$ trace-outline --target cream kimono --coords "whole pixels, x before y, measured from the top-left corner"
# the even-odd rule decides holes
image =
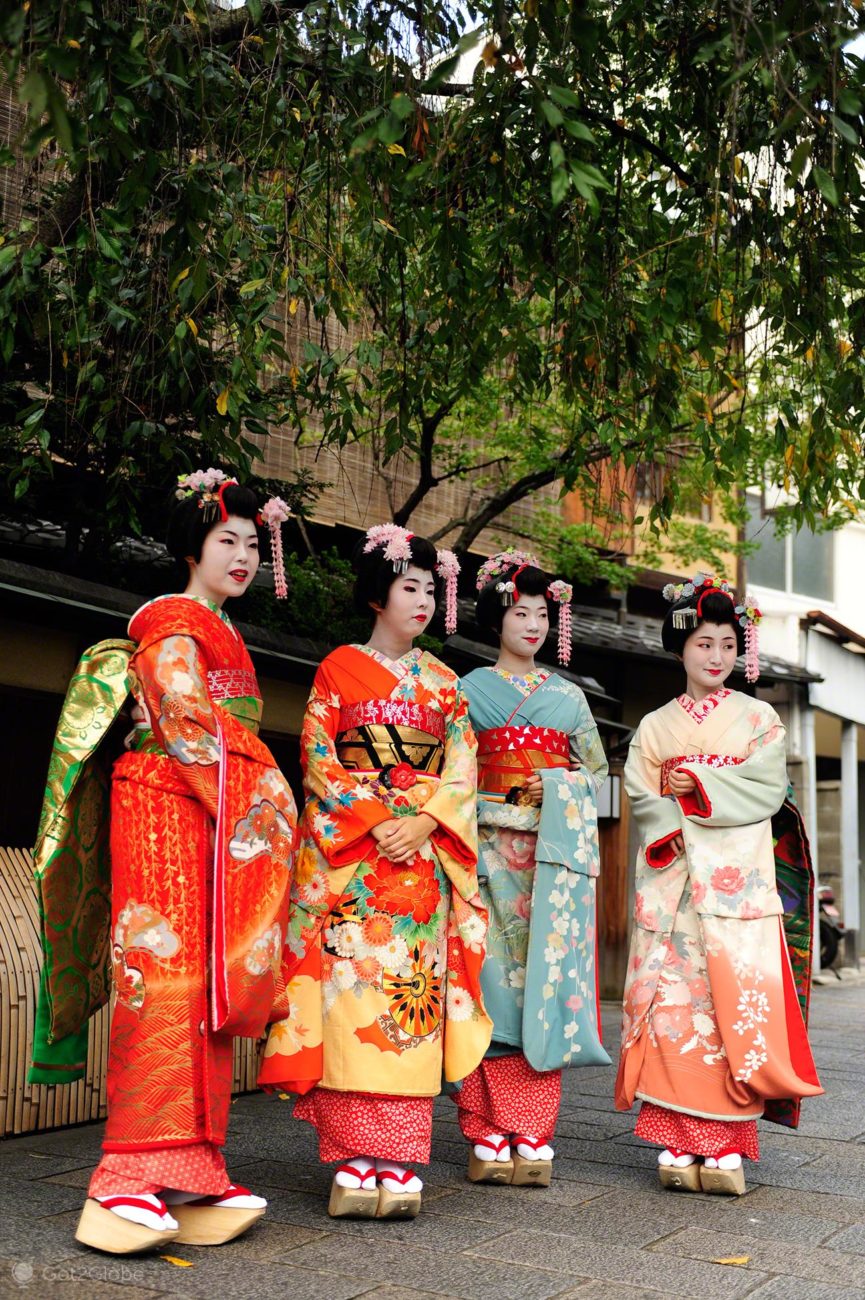
[[[624,999],[623,1043],[616,1094],[617,1109],[629,1109],[636,1098],[688,1115],[723,1121],[750,1120],[762,1115],[768,1099],[796,1099],[821,1093],[797,996],[782,922],[784,909],[777,890],[771,819],[783,805],[787,788],[785,730],[770,704],[723,688],[697,703],[683,695],[646,717],[633,738],[624,779],[641,837],[636,870],[635,924]],[[673,769],[693,775],[696,790],[678,800],[669,793],[668,778]],[[670,841],[683,837],[685,856],[676,857]]]

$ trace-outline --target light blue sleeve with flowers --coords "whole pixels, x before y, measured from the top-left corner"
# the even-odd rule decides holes
[[[543,789],[532,898],[523,1013],[523,1052],[534,1069],[545,1070],[571,1065],[605,1065],[611,1062],[600,1041],[597,994],[596,878],[599,873],[599,848],[597,826],[597,789],[593,775],[582,767],[575,771],[547,770],[542,773]]]
[[[564,1065],[603,1065],[611,1062],[600,1041],[597,992],[596,879],[601,867],[597,823],[597,793],[607,776],[608,766],[592,715],[580,689],[566,682],[578,708],[570,738],[572,769],[547,769],[542,772],[543,793],[538,830],[523,1013],[523,1051],[535,1069],[549,1069]]]

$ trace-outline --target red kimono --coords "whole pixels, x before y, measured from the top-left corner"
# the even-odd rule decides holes
[[[144,606],[133,618],[129,630],[137,645],[130,662],[130,687],[147,721],[139,725],[114,769],[111,802],[111,950],[116,994],[108,1067],[109,1110],[102,1161],[91,1180],[90,1195],[178,1188],[208,1194],[223,1192],[229,1183],[222,1155],[230,1104],[233,1035],[258,1037],[279,1010],[280,972],[296,820],[292,794],[267,748],[256,737],[262,707],[254,670],[240,635],[216,608],[193,597],[164,597]]]

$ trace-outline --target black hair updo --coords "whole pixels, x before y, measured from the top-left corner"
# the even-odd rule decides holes
[[[476,625],[482,633],[500,635],[507,606],[502,604],[502,594],[496,589],[498,584],[513,580],[513,575],[520,569],[520,565],[513,565],[510,569],[498,575],[485,584],[478,595],[476,603]],[[542,570],[534,566],[526,566],[521,568],[517,581],[517,590],[514,594],[514,604],[519,596],[545,596],[551,628],[558,617],[557,606],[548,593],[551,578]]]
[[[738,656],[745,653],[745,636],[735,611],[735,600],[719,591],[709,591],[701,596],[700,592],[677,601],[668,609],[662,628],[662,643],[665,650],[681,657],[686,643],[699,629],[700,625],[707,623],[731,626],[735,634]],[[674,626],[673,615],[677,610],[697,609],[698,600],[700,605],[698,615],[699,623],[695,626],[680,628]]]
[[[375,621],[376,614],[373,603],[383,609],[387,604],[391,587],[396,580],[404,575],[395,572],[392,561],[384,557],[384,546],[377,546],[369,552],[365,552],[366,538],[362,538],[355,549],[352,558],[355,580],[353,599],[355,611]],[[412,536],[409,542],[410,560],[411,565],[431,574],[435,583],[435,601],[437,606],[442,595],[443,581],[436,571],[438,556],[436,547],[424,537]]]
[[[201,507],[199,494],[195,493],[174,502],[166,538],[167,549],[177,563],[185,580],[188,575],[187,559],[192,559],[196,564],[200,562],[204,542],[209,533],[223,521],[219,512],[214,515]],[[255,493],[248,487],[230,483],[223,492],[222,499],[227,515],[255,521],[260,545],[265,531],[258,521],[260,507]]]

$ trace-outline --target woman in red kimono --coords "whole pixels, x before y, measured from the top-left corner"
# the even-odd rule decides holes
[[[479,1064],[489,1042],[492,1024],[484,1011],[479,982],[487,920],[478,895],[475,744],[456,676],[436,658],[412,644],[432,619],[442,576],[449,586],[447,627],[455,626],[456,559],[393,524],[370,530],[355,559],[357,608],[368,613],[373,625],[367,644],[341,646],[321,662],[304,719],[301,753],[308,799],[301,822],[301,845],[292,896],[285,967],[290,1014],[270,1030],[260,1082],[302,1094],[294,1113],[317,1128],[321,1161],[338,1162],[328,1210],[332,1216],[413,1217],[420,1208],[422,1181],[414,1166],[429,1161],[433,1101],[443,1078],[461,1080]]]
[[[102,1160],[93,1175],[76,1235],[82,1243],[116,1254],[179,1241],[215,1245],[235,1237],[264,1213],[267,1202],[231,1182],[222,1153],[230,1104],[233,1035],[259,1036],[274,1016],[296,822],[293,796],[267,748],[257,738],[262,706],[254,670],[243,641],[221,609],[226,600],[247,590],[259,567],[259,513],[253,492],[209,470],[182,481],[170,528],[169,548],[188,574],[185,592],[151,601],[133,616],[126,674],[115,674],[114,717],[131,689],[137,722],[112,773],[110,837],[110,953],[115,994],[107,1077],[108,1113]],[[64,870],[78,865],[68,852],[52,853],[54,807],[43,825],[37,860],[46,932],[45,1035],[37,1034],[32,1079],[43,1082],[79,1077],[84,1066],[69,1057],[68,1042],[86,1043],[86,1006],[83,1025],[63,1005],[62,917],[57,914]],[[52,794],[52,777],[69,759],[62,716],[46,796],[46,809]],[[64,715],[79,710],[80,669],[64,705]],[[93,757],[101,735],[94,735],[87,759]],[[96,672],[90,685],[106,686]]]

